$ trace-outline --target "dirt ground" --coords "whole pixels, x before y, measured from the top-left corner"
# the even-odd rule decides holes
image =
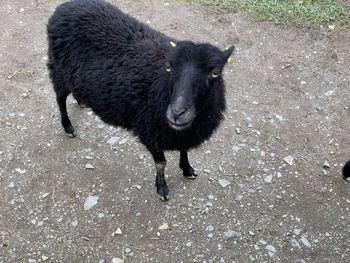
[[[171,199],[166,203],[160,202],[154,186],[155,172],[151,156],[138,141],[127,132],[105,125],[88,109],[80,109],[71,97],[68,102],[68,110],[79,137],[71,139],[65,135],[59,121],[59,114],[46,67],[47,54],[46,25],[49,16],[61,1],[53,0],[2,0],[0,4],[0,135],[0,263],[68,262],[203,262],[293,262],[304,263],[327,262],[331,263],[350,262],[350,184],[341,179],[341,165],[349,158],[350,34],[337,28],[286,28],[269,23],[256,21],[242,14],[227,14],[179,1],[113,1],[125,11],[167,34],[179,38],[212,43],[224,48],[234,43],[237,49],[233,64],[225,68],[228,108],[225,121],[217,133],[200,148],[190,153],[190,160],[200,175],[194,182],[184,179],[178,166],[178,152],[167,152],[168,161],[167,171]]]

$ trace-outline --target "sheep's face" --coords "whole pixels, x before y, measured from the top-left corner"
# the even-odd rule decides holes
[[[215,93],[215,89],[222,85],[222,81],[221,74],[225,64],[233,51],[233,47],[223,51],[209,44],[195,44],[191,42],[181,42],[175,43],[171,42],[172,47],[170,47],[166,55],[166,62],[164,66],[164,70],[168,75],[171,85],[171,94],[169,103],[166,114],[169,125],[176,130],[183,130],[191,126],[196,117],[210,101],[213,101],[213,97]]]

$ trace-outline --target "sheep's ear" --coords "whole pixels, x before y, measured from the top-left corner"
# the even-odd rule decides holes
[[[232,54],[234,50],[234,46],[231,46],[231,47],[227,49],[224,52],[223,50],[224,59],[225,63],[232,63],[232,61],[231,54]]]

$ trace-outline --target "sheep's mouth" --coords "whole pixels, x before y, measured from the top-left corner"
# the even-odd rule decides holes
[[[191,126],[193,121],[192,120],[188,122],[184,123],[174,123],[169,120],[168,119],[169,126],[174,129],[179,131],[182,130],[183,130],[190,127]]]

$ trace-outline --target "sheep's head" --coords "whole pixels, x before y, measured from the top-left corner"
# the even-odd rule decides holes
[[[215,89],[223,84],[221,74],[225,65],[229,60],[234,48],[233,46],[224,51],[219,50],[218,48],[209,44],[196,44],[187,42],[170,42],[170,46],[169,50],[166,54],[166,61],[164,68],[168,75],[171,85],[171,93],[170,102],[167,108],[166,116],[170,127],[176,130],[182,130],[190,127],[197,115],[215,93]]]

